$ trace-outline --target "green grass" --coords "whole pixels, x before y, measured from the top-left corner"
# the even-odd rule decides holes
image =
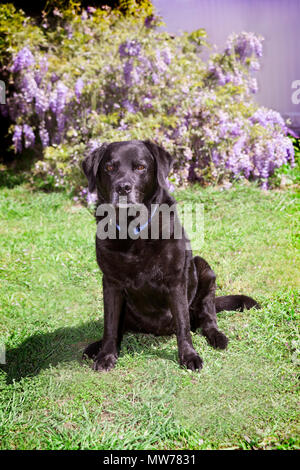
[[[205,449],[234,448],[299,449],[297,371],[300,344],[297,326],[297,292],[299,285],[299,253],[297,249],[297,196],[294,190],[263,192],[253,186],[236,186],[229,190],[195,188],[177,192],[176,197],[181,202],[202,201],[205,208],[205,242],[201,252],[217,273],[218,294],[241,293],[252,295],[263,305],[260,311],[219,313],[219,326],[230,338],[227,351],[214,351],[199,333],[193,335],[194,346],[204,359],[204,368],[199,374],[180,369],[177,360],[176,336],[163,338],[145,335],[126,334],[117,367],[109,373],[94,373],[90,363],[81,362],[82,350],[88,343],[101,337],[103,326],[103,312],[101,278],[95,259],[94,242],[96,225],[92,216],[84,207],[75,204],[63,193],[30,192],[24,185],[11,188],[2,188],[0,192],[0,320],[1,342],[6,345],[6,363],[0,372],[0,448],[5,449]]]

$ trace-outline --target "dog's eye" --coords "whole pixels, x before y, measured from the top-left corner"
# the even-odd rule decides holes
[[[140,171],[144,170],[145,168],[145,166],[141,164],[137,165],[136,169]]]
[[[109,172],[113,171],[114,167],[112,164],[107,164],[106,166],[106,170]]]

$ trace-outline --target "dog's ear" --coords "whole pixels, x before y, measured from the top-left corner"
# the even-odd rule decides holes
[[[88,188],[90,193],[94,192],[96,188],[96,177],[99,165],[104,155],[106,149],[109,144],[105,142],[99,147],[88,154],[82,163],[82,168],[87,178],[88,182]]]
[[[150,152],[154,158],[156,163],[158,184],[163,187],[166,187],[166,179],[172,167],[173,161],[173,157],[165,150],[160,146],[148,140],[143,141],[143,142]]]

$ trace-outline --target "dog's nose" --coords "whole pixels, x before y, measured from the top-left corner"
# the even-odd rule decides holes
[[[132,189],[132,185],[130,183],[126,182],[124,183],[120,183],[117,188],[117,192],[121,195],[125,195],[130,193]]]

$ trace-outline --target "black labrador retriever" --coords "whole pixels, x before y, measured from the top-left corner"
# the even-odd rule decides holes
[[[171,213],[170,234],[168,238],[163,238],[161,226],[157,238],[121,238],[117,221],[116,237],[104,239],[96,236],[96,254],[98,264],[103,273],[104,317],[104,332],[102,340],[91,344],[84,350],[84,355],[94,359],[93,368],[98,371],[109,370],[115,366],[124,332],[131,331],[161,335],[176,334],[177,338],[180,365],[192,370],[201,370],[203,361],[194,349],[190,332],[200,327],[210,346],[223,349],[227,347],[228,338],[218,329],[216,313],[222,310],[239,310],[260,306],[252,298],[242,295],[215,297],[216,276],[206,261],[198,256],[193,257],[191,250],[186,249],[188,240],[184,232],[181,238],[174,237],[174,224],[178,222],[177,212]],[[119,201],[126,197],[127,205],[142,204],[148,209],[148,219],[145,225],[137,227],[140,234],[153,223],[152,216],[152,205],[163,205],[174,206],[175,200],[167,191],[166,180],[172,164],[172,158],[168,152],[150,141],[134,141],[105,143],[83,160],[83,169],[88,181],[90,192],[97,191],[98,200],[97,207],[107,202],[116,208],[117,220],[121,205]],[[96,213],[97,224],[105,217]]]

